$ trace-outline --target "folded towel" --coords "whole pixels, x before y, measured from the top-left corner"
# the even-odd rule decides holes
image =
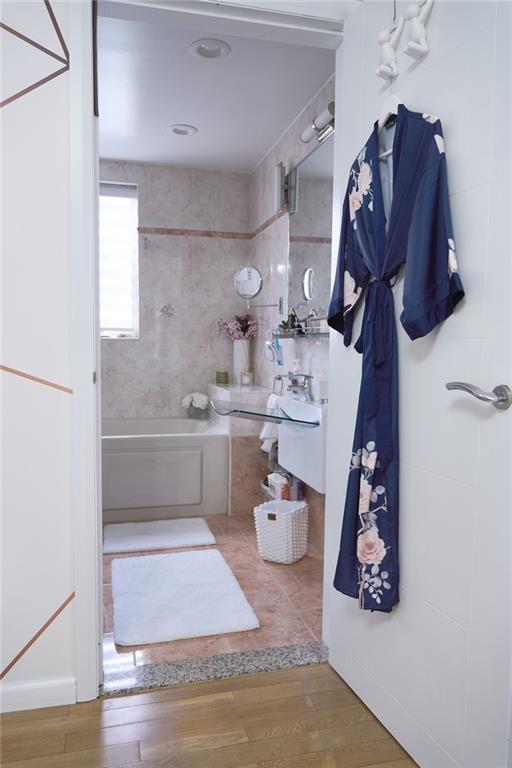
[[[264,422],[259,436],[262,441],[261,450],[269,454],[271,445],[277,438],[278,433],[277,430],[277,424],[272,422]],[[267,409],[274,409],[278,407],[280,396],[275,394],[270,394],[266,406]]]

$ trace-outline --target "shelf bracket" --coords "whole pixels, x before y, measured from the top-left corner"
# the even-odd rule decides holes
[[[284,304],[282,295],[281,297],[280,295],[278,303],[272,304],[251,304],[250,300],[247,300],[247,309],[250,310],[258,308],[278,308],[279,315],[283,315],[283,304]]]

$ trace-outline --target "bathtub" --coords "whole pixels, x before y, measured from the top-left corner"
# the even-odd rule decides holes
[[[156,519],[161,518],[228,514],[229,437],[210,421],[174,418],[168,419],[104,419],[102,426],[102,478],[104,522],[119,522]]]

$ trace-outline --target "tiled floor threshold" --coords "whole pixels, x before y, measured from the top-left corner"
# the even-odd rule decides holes
[[[134,667],[130,665],[129,669],[110,669],[105,672],[102,690],[103,695],[117,694],[193,682],[201,682],[215,679],[228,678],[260,672],[266,672],[295,667],[319,664],[328,660],[328,650],[322,642],[315,641],[300,644],[253,650],[209,656],[145,664],[139,667]]]
[[[108,694],[222,678],[320,663],[326,660],[327,652],[321,640],[322,622],[323,556],[311,543],[306,557],[289,566],[264,561],[259,557],[252,515],[237,517],[209,517],[208,523],[216,538],[215,548],[220,551],[232,570],[261,624],[260,628],[254,630],[140,646],[115,646],[112,628],[111,561],[117,557],[137,557],[137,553],[104,556],[104,578],[105,634],[103,646],[104,693]]]

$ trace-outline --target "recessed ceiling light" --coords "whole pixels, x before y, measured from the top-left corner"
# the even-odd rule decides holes
[[[224,41],[217,39],[204,38],[197,40],[191,44],[190,49],[191,54],[208,59],[213,59],[228,56],[231,51],[230,45]]]
[[[186,124],[176,124],[171,126],[169,130],[173,133],[180,136],[186,136],[194,134],[198,132],[198,128],[194,126]]]

